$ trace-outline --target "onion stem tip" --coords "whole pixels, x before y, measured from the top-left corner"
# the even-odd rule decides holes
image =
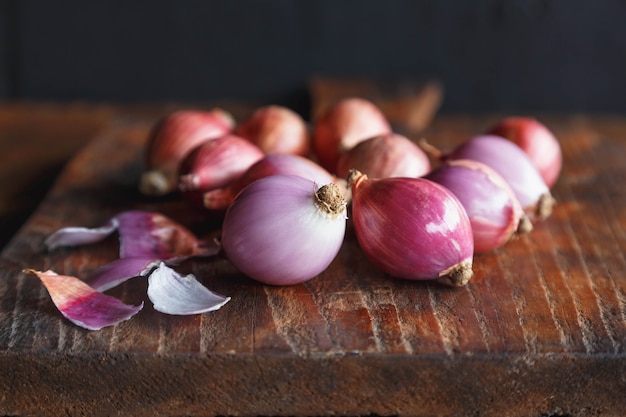
[[[466,285],[470,281],[473,276],[472,259],[468,259],[458,263],[447,269],[440,274],[440,278],[445,278],[449,280],[452,285],[458,287]]]
[[[153,171],[148,171],[142,174],[139,185],[139,188],[142,194],[150,196],[160,196],[166,194],[169,190],[169,184],[167,179],[164,173],[160,171],[156,170],[151,170]]]
[[[519,235],[531,232],[532,231],[534,226],[533,226],[532,222],[528,216],[524,214],[520,217],[520,218],[516,232],[516,235]]]
[[[347,182],[347,187],[350,188],[354,186],[358,181],[363,178],[367,178],[367,176],[359,171],[355,169],[350,169],[348,173]]]
[[[535,214],[539,219],[544,220],[550,216],[556,203],[556,201],[552,195],[548,192],[542,194],[539,198],[536,209]]]
[[[346,201],[339,187],[333,183],[329,183],[319,188],[315,193],[315,197],[319,207],[328,214],[337,215],[345,211]]]

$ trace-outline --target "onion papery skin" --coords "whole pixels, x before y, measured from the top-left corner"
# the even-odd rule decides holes
[[[287,154],[300,155],[304,156],[309,154],[311,147],[311,140],[308,127],[302,117],[292,110],[282,106],[274,105],[259,108],[246,120],[236,127],[235,132],[238,135],[249,140],[256,145],[266,154]]]
[[[226,210],[240,191],[248,185],[257,180],[266,177],[276,175],[296,175],[313,181],[318,184],[327,184],[336,181],[336,178],[318,164],[311,160],[302,156],[287,154],[272,154],[266,156],[252,165],[242,176],[225,187],[206,192],[203,197],[203,203],[205,207],[211,210]]]
[[[362,141],[372,137],[392,132],[390,124],[380,109],[370,101],[360,98],[348,98],[339,101],[328,109],[315,121],[313,133],[313,148],[320,164],[330,172],[334,173],[340,155]]]
[[[356,236],[360,247],[371,262],[386,273],[394,277],[412,280],[428,280],[442,278],[448,278],[455,285],[464,285],[471,279],[474,247],[470,221],[462,205],[452,192],[440,185],[422,178],[398,178],[370,179],[357,171],[352,171],[348,182],[352,187],[352,219]]]
[[[510,140],[521,148],[528,156],[540,173],[545,182],[548,187],[554,186],[560,174],[562,167],[562,151],[558,140],[554,134],[543,124],[534,118],[517,116],[511,116],[503,119],[498,122],[489,130],[489,134],[498,135]]]
[[[443,160],[469,159],[481,162],[492,168],[502,176],[514,192],[518,200],[526,212],[532,214],[533,218],[544,219],[550,215],[555,202],[547,185],[525,152],[511,141],[496,135],[480,135],[472,138],[462,144],[450,153],[444,156]]]
[[[428,156],[418,145],[402,135],[394,133],[389,133],[367,139],[357,144],[351,149],[341,155],[336,168],[336,175],[341,178],[347,178],[350,170],[355,169],[371,178],[408,177],[420,177],[431,171],[431,164]]]
[[[337,255],[344,239],[346,227],[346,204],[337,188],[337,196],[341,197],[335,214],[330,214],[324,211],[317,202],[316,193],[319,189],[313,181],[298,176],[282,175],[275,175],[260,179],[243,189],[237,196],[226,212],[222,229],[222,244],[225,255],[242,273],[255,280],[272,285],[292,285],[310,280],[325,270]],[[328,188],[337,186],[329,183]]]
[[[470,160],[455,160],[445,162],[427,175],[424,178],[442,185],[454,193],[465,209],[471,223],[474,240],[474,249],[475,253],[490,251],[503,245],[519,232],[528,232],[531,225],[513,191],[502,177],[495,171],[481,162]]]
[[[157,196],[164,195],[177,190],[180,163],[191,150],[208,139],[221,136],[231,131],[235,125],[234,120],[230,114],[221,109],[217,108],[210,111],[190,110],[182,110],[171,113],[159,120],[150,132],[147,141],[145,153],[145,170],[140,179],[139,188],[144,195]]]

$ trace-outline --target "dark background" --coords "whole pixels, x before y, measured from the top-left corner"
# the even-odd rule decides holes
[[[536,111],[614,113],[626,112],[626,1],[557,0],[500,1],[404,0],[170,0],[136,1],[36,0],[0,0],[0,100],[88,101],[103,102],[200,101],[230,99],[280,103],[305,111],[308,98],[306,93],[307,81],[314,75],[394,77],[435,77],[445,85],[444,112],[515,111]]]

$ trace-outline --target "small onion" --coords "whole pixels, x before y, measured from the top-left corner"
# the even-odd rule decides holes
[[[242,138],[232,134],[228,134],[217,138],[206,141],[191,151],[183,160],[180,167],[179,187],[181,191],[208,190],[225,186],[239,177],[253,164],[265,156],[257,146]]]
[[[484,163],[501,175],[510,186],[525,211],[532,214],[535,218],[542,219],[549,217],[552,211],[555,201],[543,179],[529,158],[519,146],[504,138],[494,135],[478,135],[463,143],[449,153],[443,154],[429,145],[422,144],[429,147],[429,151],[442,160],[470,159]]]
[[[270,105],[258,109],[246,120],[236,127],[235,133],[257,145],[265,154],[282,154],[305,155],[309,153],[311,145],[308,127],[302,117],[292,110],[282,106],[274,105]]]
[[[243,273],[254,280],[273,285],[290,285],[304,282],[313,278],[325,270],[337,255],[343,242],[346,228],[346,203],[338,186],[332,183],[317,187],[313,181],[298,176],[274,175],[257,180],[242,190],[237,196],[226,212],[222,230],[222,243],[225,256]]]
[[[351,169],[355,169],[371,178],[406,177],[419,177],[429,172],[431,168],[429,157],[418,145],[402,135],[394,133],[382,134],[363,141],[341,155],[336,168],[336,176],[346,179]]]
[[[315,121],[313,135],[313,147],[321,165],[331,172],[335,170],[340,155],[353,147],[359,142],[375,136],[391,132],[391,126],[379,108],[370,101],[359,98],[348,98],[339,101],[328,109]]]
[[[188,110],[182,110],[174,112],[162,118],[152,129],[147,140],[145,155],[146,161],[145,170],[140,179],[139,188],[142,194],[156,196],[163,195],[177,190],[179,166],[182,160],[192,149],[208,139],[224,135],[234,127],[234,120],[231,115],[223,110],[217,108],[210,111]]]
[[[470,221],[462,205],[452,192],[440,185],[422,178],[396,178],[370,179],[365,175],[355,170],[349,174],[348,183],[352,188],[352,218],[358,243],[367,257],[383,271],[395,277],[413,280],[425,280],[441,278],[449,279],[454,285],[465,285],[473,275],[472,269],[474,245]]]
[[[551,187],[556,183],[562,167],[562,153],[559,142],[553,133],[543,124],[535,119],[527,117],[508,117],[499,121],[489,130],[489,134],[505,137],[521,147],[528,156],[540,173],[547,185]]]
[[[212,190],[205,193],[203,197],[203,203],[205,207],[211,210],[226,210],[239,192],[248,185],[257,180],[268,176],[277,175],[296,175],[313,181],[318,184],[324,184],[335,182],[336,178],[318,164],[307,158],[301,156],[286,154],[272,154],[266,156],[252,165],[242,176],[225,187]]]
[[[522,208],[513,191],[502,177],[495,171],[481,162],[470,160],[454,160],[445,162],[423,178],[430,180],[442,185],[452,191],[464,207],[470,219],[474,240],[474,249],[475,253],[488,251],[502,246],[515,235],[528,232],[532,229],[532,225]]]

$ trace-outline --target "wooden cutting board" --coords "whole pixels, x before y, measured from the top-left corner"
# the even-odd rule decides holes
[[[83,278],[100,265],[115,259],[118,247],[115,237],[91,246],[46,252],[41,240],[63,225],[98,226],[119,211],[131,209],[159,210],[204,236],[217,226],[175,197],[158,199],[143,198],[136,189],[146,135],[154,119],[126,114],[108,125],[69,163],[40,206],[2,253],[0,276],[0,415],[24,416],[95,415],[172,416],[248,415],[513,416],[618,416],[626,414],[626,196],[626,119],[573,116],[541,118],[561,139],[565,163],[563,173],[553,192],[559,202],[552,216],[531,233],[494,252],[476,256],[473,281],[462,289],[436,283],[399,281],[383,275],[363,256],[350,229],[340,254],[324,273],[303,285],[276,288],[255,283],[238,273],[227,260],[195,261],[183,266],[210,288],[233,298],[217,312],[181,317],[155,313],[145,295],[146,281],[134,279],[109,292],[128,303],[147,302],[137,317],[94,333],[75,326],[60,316],[37,277],[20,272],[24,268],[49,269]],[[439,116],[420,134],[444,150],[485,129],[497,116]]]

